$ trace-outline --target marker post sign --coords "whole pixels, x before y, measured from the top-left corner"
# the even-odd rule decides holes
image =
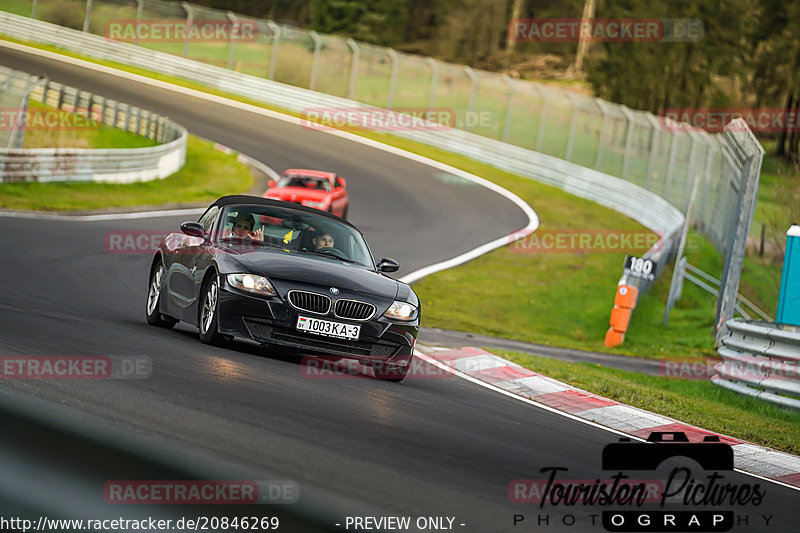
[[[655,276],[657,264],[651,259],[643,258],[627,255],[625,260],[624,273],[627,276],[633,278],[638,278],[647,281],[655,281],[656,275]]]

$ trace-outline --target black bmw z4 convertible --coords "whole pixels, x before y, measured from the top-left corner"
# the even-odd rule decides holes
[[[248,338],[267,346],[277,345],[312,356],[329,356],[355,359],[364,365],[382,369],[378,376],[393,381],[402,381],[412,366],[413,351],[420,324],[420,302],[411,287],[384,274],[398,270],[399,264],[390,258],[375,261],[361,232],[351,224],[335,216],[307,207],[275,200],[239,195],[223,197],[214,202],[196,222],[183,222],[180,233],[170,233],[158,247],[150,267],[146,314],[148,324],[170,328],[180,321],[198,326],[201,342],[221,345],[237,337]]]

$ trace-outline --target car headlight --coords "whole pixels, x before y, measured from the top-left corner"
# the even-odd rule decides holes
[[[319,209],[323,208],[325,204],[322,202],[311,201],[303,200],[305,201],[301,201],[302,205]]]
[[[227,274],[227,280],[230,285],[241,290],[269,296],[274,296],[278,295],[266,277],[249,274]]]
[[[383,316],[391,319],[405,321],[410,321],[416,319],[419,311],[417,307],[407,302],[394,301]]]

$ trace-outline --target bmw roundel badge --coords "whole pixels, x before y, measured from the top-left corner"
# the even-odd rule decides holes
[[[332,287],[328,290],[330,290],[331,294],[337,295],[339,293],[339,289],[334,287]]]

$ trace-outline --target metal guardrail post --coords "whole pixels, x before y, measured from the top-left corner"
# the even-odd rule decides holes
[[[92,13],[92,6],[93,0],[86,0],[85,15],[83,26],[83,33],[89,33],[91,19]]]
[[[239,21],[234,12],[229,10],[226,14],[231,26],[230,27],[229,50],[227,61],[227,68],[232,70],[235,58],[235,49],[236,39],[239,38],[240,25]]]
[[[436,93],[438,86],[438,66],[436,62],[432,57],[426,58],[426,63],[430,66],[431,70],[431,80],[428,100],[427,107],[429,112],[433,109],[435,102],[436,97]]]
[[[476,80],[476,76],[472,68],[468,66],[464,66],[463,69],[465,74],[470,81],[470,90],[465,117],[465,121],[463,129],[466,131],[470,131],[471,121],[471,116],[473,112],[475,95],[477,85]]]
[[[266,22],[273,35],[270,53],[270,61],[268,73],[268,80],[274,80],[275,76],[281,33],[281,27],[271,20]]]
[[[313,91],[316,87],[316,83],[318,67],[319,56],[321,47],[321,39],[316,31],[312,30],[308,32],[314,43],[314,47],[313,56],[310,75],[309,87],[308,88]]]
[[[190,39],[191,32],[191,28],[193,24],[194,16],[194,10],[190,3],[184,1],[179,5],[185,10],[186,14],[186,37],[184,41],[183,54],[183,58],[188,58],[188,51]]]
[[[400,59],[396,51],[387,47],[386,52],[392,62],[392,67],[390,77],[390,83],[386,107],[389,109],[393,109],[394,99]]]
[[[360,49],[356,41],[349,37],[346,42],[352,53],[351,59],[350,72],[347,94],[347,99],[354,99],[356,85],[357,83],[360,58]]]
[[[503,79],[507,86],[509,91],[504,120],[504,125],[502,137],[502,142],[507,142],[510,135],[511,124],[513,115],[513,103],[515,87],[514,86],[514,80],[506,74],[503,74]]]

